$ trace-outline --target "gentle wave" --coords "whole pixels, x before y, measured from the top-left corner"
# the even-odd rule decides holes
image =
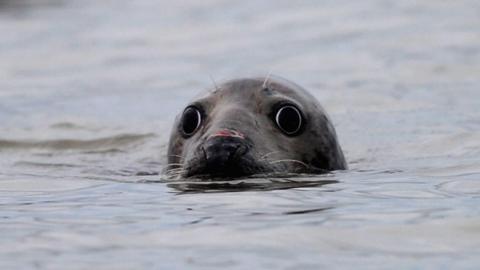
[[[34,149],[68,150],[102,150],[129,146],[138,143],[155,136],[152,132],[147,134],[122,134],[94,139],[87,140],[69,139],[39,140],[16,140],[0,139],[0,150],[7,149],[19,149],[23,150]]]

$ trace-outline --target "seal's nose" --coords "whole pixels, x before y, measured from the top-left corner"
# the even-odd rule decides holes
[[[216,167],[220,168],[224,167],[231,166],[237,161],[244,155],[245,155],[248,149],[247,145],[244,140],[239,138],[233,137],[214,137],[209,139],[203,147],[206,163],[207,161],[207,167]]]
[[[241,158],[250,150],[247,142],[243,136],[237,136],[240,134],[228,134],[218,135],[217,132],[208,139],[202,147],[205,162],[204,173],[218,175],[231,175],[236,174],[236,171],[243,170]]]

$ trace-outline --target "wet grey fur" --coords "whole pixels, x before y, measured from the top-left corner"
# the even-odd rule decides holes
[[[242,175],[247,175],[261,173],[323,173],[329,171],[346,169],[347,165],[333,126],[324,110],[316,99],[300,86],[279,77],[263,78],[245,78],[231,80],[217,86],[202,97],[190,103],[192,105],[201,106],[205,113],[202,125],[198,131],[190,138],[185,138],[181,135],[180,128],[181,112],[177,117],[170,138],[168,150],[168,161],[167,172],[173,177],[194,177],[201,173],[205,162],[204,147],[210,136],[220,129],[231,129],[244,133],[250,150],[240,163]],[[305,119],[304,131],[300,135],[291,137],[284,134],[279,130],[272,118],[273,106],[282,102],[287,102],[296,105],[302,112]],[[229,172],[225,171],[225,176],[229,176]]]

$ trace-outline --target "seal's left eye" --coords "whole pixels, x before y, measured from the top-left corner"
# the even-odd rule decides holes
[[[191,136],[197,131],[200,126],[202,122],[202,115],[198,108],[192,106],[188,106],[184,111],[182,117],[181,126],[181,130],[185,136],[189,137],[190,136]]]
[[[299,135],[302,129],[303,123],[303,118],[301,112],[295,106],[287,104],[281,107],[276,111],[275,117],[275,121],[279,129],[284,133],[289,136],[294,136]]]

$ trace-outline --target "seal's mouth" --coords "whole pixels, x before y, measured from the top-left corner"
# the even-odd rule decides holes
[[[215,178],[220,177],[236,177],[247,176],[268,171],[265,166],[251,155],[252,144],[239,132],[234,132],[230,130],[222,130],[215,133],[203,144],[198,147],[194,157],[186,165],[184,177],[198,177],[207,178],[211,177]]]
[[[249,176],[253,175],[258,174],[264,171],[263,169],[261,170],[255,169],[256,166],[253,164],[246,164],[241,165],[227,164],[229,165],[210,167],[212,166],[196,167],[192,167],[188,169],[185,175],[186,178],[190,178],[215,179],[219,178],[223,179],[228,178],[237,178]]]

